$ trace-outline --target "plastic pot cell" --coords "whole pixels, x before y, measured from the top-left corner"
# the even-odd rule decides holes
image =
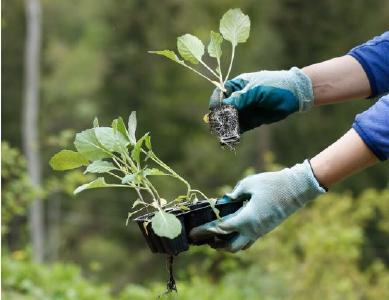
[[[184,251],[188,250],[190,245],[200,245],[209,242],[209,240],[205,240],[195,243],[191,241],[188,235],[193,228],[212,221],[217,218],[209,203],[205,201],[202,201],[195,204],[189,205],[189,211],[184,211],[176,209],[171,210],[168,212],[175,214],[181,223],[182,227],[181,234],[174,239],[170,239],[165,237],[161,237],[154,233],[150,221],[154,214],[150,213],[139,217],[134,220],[138,225],[150,249],[154,253],[160,253],[172,255],[176,255]],[[226,197],[217,200],[216,207],[219,211],[221,217],[222,217],[235,212],[242,207],[244,202],[247,198],[239,199],[232,201]],[[227,240],[229,238],[234,234],[220,237]]]

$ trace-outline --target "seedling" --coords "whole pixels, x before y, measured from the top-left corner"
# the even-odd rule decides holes
[[[235,51],[238,44],[246,42],[249,36],[250,30],[250,20],[248,16],[243,14],[241,10],[237,8],[228,10],[222,17],[220,21],[219,32],[210,31],[210,40],[207,49],[209,57],[216,59],[216,67],[209,66],[204,60],[205,47],[202,41],[197,37],[191,34],[185,34],[177,38],[177,49],[181,58],[172,50],[148,51],[150,53],[164,56],[169,59],[192,71],[216,86],[219,90],[219,105],[211,110],[208,118],[210,126],[212,132],[216,134],[219,138],[221,145],[233,148],[240,140],[239,129],[238,115],[235,107],[231,106],[222,105],[222,100],[226,91],[225,84],[229,78],[235,55]],[[231,55],[228,67],[227,72],[224,76],[221,64],[222,50],[222,44],[224,40],[228,41],[231,45]],[[191,65],[202,65],[202,70]]]
[[[210,199],[202,192],[192,188],[188,182],[159,158],[153,150],[149,133],[144,134],[141,138],[136,139],[136,129],[137,125],[136,112],[132,112],[129,118],[127,128],[121,116],[113,121],[110,127],[100,127],[96,117],[93,123],[93,128],[85,130],[77,134],[74,143],[76,151],[64,149],[51,157],[50,164],[53,169],[63,171],[81,167],[85,167],[85,173],[99,174],[97,178],[76,188],[74,194],[90,189],[101,188],[127,188],[135,190],[138,198],[132,202],[126,223],[136,214],[140,213],[147,209],[147,213],[135,219],[152,252],[167,254],[169,277],[167,285],[167,292],[176,291],[175,282],[173,276],[173,256],[189,249],[190,240],[188,235],[191,229],[222,216],[235,212],[243,205],[243,201],[230,201],[218,202],[214,199]],[[159,176],[170,176],[185,185],[187,191],[169,202],[162,196],[152,182],[154,178]]]
[[[137,125],[136,112],[132,112],[129,118],[127,128],[121,116],[113,121],[111,127],[100,127],[96,117],[92,128],[76,134],[74,143],[76,150],[63,150],[54,155],[49,162],[53,170],[67,170],[86,166],[84,173],[92,173],[100,175],[94,180],[75,188],[74,195],[89,189],[102,188],[129,188],[135,190],[138,197],[132,204],[126,224],[132,216],[145,210],[153,211],[152,218],[146,220],[143,224],[145,228],[151,222],[152,231],[159,236],[173,239],[180,235],[182,228],[181,222],[174,214],[166,211],[173,207],[183,210],[189,210],[188,205],[199,201],[198,196],[203,200],[214,201],[198,190],[192,188],[188,182],[159,158],[153,150],[149,133],[144,134],[141,138],[137,139],[135,134]],[[170,176],[185,185],[186,193],[178,196],[171,201],[167,201],[158,191],[152,182],[152,178],[159,176]]]

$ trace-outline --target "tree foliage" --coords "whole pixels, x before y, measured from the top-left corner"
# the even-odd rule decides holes
[[[102,124],[133,109],[140,112],[137,131],[143,134],[149,130],[153,136],[153,147],[163,160],[208,195],[219,196],[240,179],[248,168],[257,172],[263,170],[264,152],[271,150],[279,164],[291,165],[313,155],[341,136],[350,126],[356,114],[368,108],[374,101],[363,99],[335,106],[315,108],[308,114],[293,116],[282,122],[246,133],[237,153],[222,152],[200,117],[208,111],[207,100],[212,90],[208,84],[175,66],[145,53],[150,49],[166,49],[175,42],[174,37],[190,32],[206,43],[208,52],[217,55],[220,36],[209,36],[209,30],[217,31],[219,27],[218,17],[238,3],[229,0],[167,1],[52,0],[43,2],[43,39],[40,129],[43,161],[47,161],[61,147],[68,145],[75,132],[80,132],[97,115]],[[388,167],[387,161],[354,176],[335,188],[336,192],[324,196],[294,216],[274,232],[263,238],[249,251],[233,256],[204,247],[195,248],[178,258],[177,273],[180,298],[225,299],[311,299],[316,298],[339,299],[388,299]],[[24,252],[29,245],[11,242],[28,232],[24,218],[13,216],[24,214],[33,192],[24,171],[22,156],[15,152],[2,148],[2,204],[3,246],[9,248],[4,265],[12,265],[16,272],[2,272],[4,299],[36,299],[34,289],[49,297],[56,291],[66,298],[84,288],[92,295],[88,299],[111,299],[107,289],[100,289],[101,283],[108,282],[122,299],[149,299],[162,292],[166,276],[163,258],[150,254],[135,224],[124,225],[127,212],[137,198],[136,193],[100,189],[85,194],[82,200],[72,197],[74,187],[85,182],[85,175],[77,170],[65,175],[53,174],[48,163],[42,167],[45,181],[42,191],[47,202],[57,199],[61,200],[59,220],[60,232],[59,258],[64,263],[55,270],[46,266],[35,266],[27,260],[17,260],[19,251]],[[350,49],[387,29],[389,2],[382,1],[288,0],[262,1],[240,1],[239,6],[251,19],[250,38],[242,48],[230,74],[236,74],[264,69],[285,69],[295,65],[302,66],[344,54]],[[2,30],[2,138],[9,141],[12,146],[21,149],[20,123],[23,74],[24,24],[24,0],[3,1]],[[184,187],[167,180],[157,180],[156,185],[169,200],[185,191]],[[78,267],[66,272],[66,263],[76,262],[90,282],[81,279]],[[89,172],[110,167],[99,162],[89,168],[88,182],[95,178]],[[221,54],[229,56],[231,51],[224,40]],[[123,134],[123,123],[118,119],[116,126]]]

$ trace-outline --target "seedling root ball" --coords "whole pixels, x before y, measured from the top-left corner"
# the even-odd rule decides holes
[[[209,114],[209,123],[211,132],[215,134],[219,139],[219,141],[222,146],[232,150],[234,150],[236,145],[239,144],[240,138],[240,132],[238,115],[238,111],[234,106],[230,105],[221,105],[212,109]]]

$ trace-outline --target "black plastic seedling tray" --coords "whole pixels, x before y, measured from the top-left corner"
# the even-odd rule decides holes
[[[180,235],[173,239],[161,237],[154,233],[150,222],[145,226],[145,222],[149,221],[153,216],[153,212],[139,217],[134,220],[138,225],[150,249],[154,253],[160,253],[172,255],[176,255],[181,252],[188,250],[190,245],[199,245],[207,243],[207,239],[196,243],[189,238],[189,233],[193,228],[212,221],[217,218],[209,203],[205,201],[202,201],[195,204],[189,205],[189,211],[173,210],[169,211],[170,213],[174,213],[180,221],[182,225],[182,231]],[[243,203],[247,198],[238,199],[233,201],[227,197],[223,197],[217,201],[216,206],[220,213],[221,217],[228,215],[235,212],[244,205]],[[223,238],[228,238],[229,235]]]

